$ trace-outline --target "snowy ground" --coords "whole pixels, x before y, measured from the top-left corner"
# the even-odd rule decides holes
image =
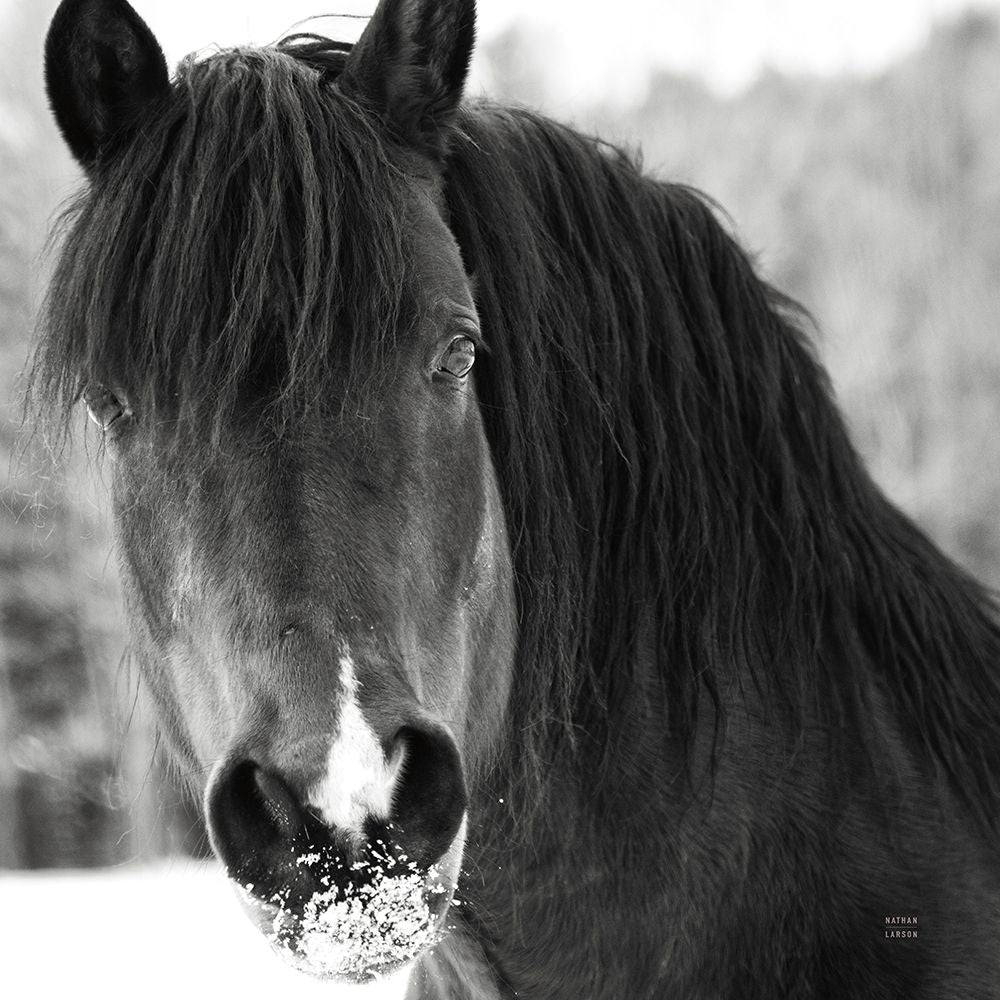
[[[160,1000],[199,1000],[204,997],[270,1000],[282,996],[336,1000],[399,1000],[406,985],[398,980],[368,987],[349,987],[313,981],[283,966],[248,920],[216,865],[178,861],[158,866],[95,872],[0,873],[0,995],[11,1000],[57,1000],[74,995],[98,996],[105,1000]]]

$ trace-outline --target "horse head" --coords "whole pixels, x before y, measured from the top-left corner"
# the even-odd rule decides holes
[[[71,367],[110,457],[117,541],[135,651],[181,766],[203,795],[211,842],[256,920],[293,962],[315,975],[361,980],[406,963],[437,940],[462,863],[470,775],[489,767],[503,721],[515,646],[512,570],[503,507],[477,400],[475,365],[486,355],[471,285],[442,206],[442,164],[475,36],[473,2],[383,2],[354,49],[305,45],[303,57],[247,50],[213,56],[173,83],[153,34],[125,0],[63,0],[45,48],[47,85],[55,118],[90,182],[76,232],[89,253],[66,253],[57,284],[97,298],[84,311]],[[120,242],[97,246],[96,231],[114,215]]]

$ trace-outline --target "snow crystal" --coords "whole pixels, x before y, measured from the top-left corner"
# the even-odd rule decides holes
[[[267,935],[273,949],[296,968],[318,978],[366,981],[405,965],[442,938],[438,917],[431,911],[427,898],[448,893],[455,888],[444,884],[434,869],[422,874],[411,860],[404,868],[397,863],[388,871],[377,864],[363,862],[350,865],[352,872],[364,867],[369,868],[366,881],[314,893],[298,913],[290,911],[280,896],[273,897],[269,905],[247,894],[248,898],[274,915]],[[297,856],[296,864],[316,869],[317,881],[324,886],[332,885],[330,876],[324,872],[328,865],[317,852]],[[390,860],[372,852],[379,861]]]

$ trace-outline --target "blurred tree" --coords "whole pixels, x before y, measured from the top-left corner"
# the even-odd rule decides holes
[[[178,847],[193,822],[176,795],[159,787],[160,765],[153,760],[154,728],[143,712],[133,712],[137,682],[120,666],[125,640],[107,529],[94,500],[95,484],[84,454],[65,454],[56,462],[46,450],[43,429],[21,426],[20,383],[40,291],[47,279],[43,243],[55,205],[74,188],[77,176],[47,111],[41,76],[42,42],[55,1],[6,8],[5,38],[12,40],[0,65],[0,283],[0,375],[9,403],[0,414],[0,442],[7,472],[0,508],[0,867],[42,867],[110,864]]]
[[[481,77],[485,92],[490,96],[503,95],[506,101],[530,107],[540,107],[546,104],[548,91],[545,80],[545,67],[546,39],[521,25],[514,24],[488,42],[478,47],[475,61],[476,79]]]

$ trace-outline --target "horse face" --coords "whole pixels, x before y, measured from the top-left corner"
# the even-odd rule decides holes
[[[475,307],[457,245],[441,216],[434,162],[444,146],[438,131],[459,98],[473,36],[471,4],[405,4],[386,0],[355,49],[340,79],[341,90],[406,141],[416,170],[399,172],[397,200],[405,210],[406,310],[384,367],[358,402],[332,380],[329,400],[306,409],[325,418],[278,430],[268,418],[266,374],[204,441],[177,448],[169,423],[131,406],[136,387],[92,383],[85,392],[91,415],[104,429],[112,457],[115,518],[133,641],[183,766],[202,783],[211,841],[259,924],[294,962],[315,975],[362,979],[410,960],[435,940],[452,897],[466,834],[468,776],[488,764],[507,699],[515,643],[511,567],[502,507],[475,394],[475,361],[482,347]],[[98,182],[108,158],[124,157],[145,103],[170,100],[162,56],[146,27],[123,0],[66,0],[56,15],[47,48],[49,90],[56,116],[73,151]]]
[[[212,843],[263,926],[310,971],[343,975],[380,971],[432,941],[455,884],[465,830],[467,771],[485,765],[504,708],[513,650],[511,571],[502,507],[475,396],[476,312],[456,246],[427,191],[416,188],[411,197],[414,327],[398,341],[391,368],[363,412],[279,441],[254,426],[250,416],[232,426],[212,466],[200,455],[189,465],[163,444],[160,431],[136,416],[111,440],[116,523],[133,628],[162,711],[193,767],[210,771],[205,803]],[[381,923],[355,927],[354,900],[361,900]],[[346,934],[365,943],[359,954],[339,946]]]

